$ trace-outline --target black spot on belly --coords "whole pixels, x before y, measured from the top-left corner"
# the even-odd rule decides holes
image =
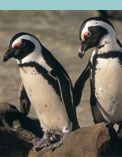
[[[47,108],[47,105],[45,105],[45,108]]]
[[[34,69],[33,68],[33,73],[36,74],[37,74],[36,70]]]
[[[68,128],[66,126],[65,131],[68,131]]]
[[[32,73],[35,75],[37,75],[37,73],[35,69],[33,69]]]
[[[117,102],[113,101],[112,104],[113,102],[113,104]]]
[[[57,118],[57,120],[60,120],[60,118]]]

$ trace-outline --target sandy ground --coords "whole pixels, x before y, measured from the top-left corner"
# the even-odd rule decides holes
[[[87,18],[93,16],[98,16],[97,11],[0,11],[0,101],[5,101],[13,104],[19,107],[19,102],[17,97],[18,93],[19,86],[21,81],[17,65],[15,60],[13,59],[6,63],[3,63],[2,61],[4,54],[8,47],[8,43],[12,36],[18,32],[22,32],[22,31],[31,33],[37,36],[40,40],[43,45],[49,49],[52,53],[61,63],[65,68],[70,76],[73,83],[74,84],[78,77],[81,73],[87,62],[92,50],[89,51],[83,59],[78,58],[77,52],[80,44],[79,39],[79,28],[82,22]],[[77,109],[78,120],[81,126],[88,126],[93,124],[92,116],[91,114],[89,102],[89,81],[87,81],[82,97],[81,102]],[[118,37],[122,42],[122,22],[113,20],[112,22],[117,31]],[[29,116],[37,117],[32,106],[31,111]]]

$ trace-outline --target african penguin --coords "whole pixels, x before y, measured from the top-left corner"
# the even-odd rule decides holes
[[[73,89],[71,81],[67,73],[60,63],[56,60],[53,56],[40,42],[35,36],[24,32],[22,32],[15,35],[11,40],[9,44],[9,47],[3,59],[4,62],[8,61],[12,57],[16,59],[18,64],[21,78],[28,97],[36,112],[39,119],[44,132],[43,138],[39,139],[36,139],[32,141],[36,150],[46,146],[50,146],[50,149],[54,149],[62,144],[66,135],[73,130],[79,128],[78,121],[77,121],[75,108],[73,102]],[[59,137],[58,141],[53,137]]]
[[[88,63],[86,67],[76,82],[74,86],[74,98],[76,103],[79,103],[81,98],[82,92],[86,81],[90,76],[91,96],[90,101],[93,118],[95,123],[104,122],[106,122],[112,125],[115,123],[119,123],[120,129],[122,126],[121,124],[122,120],[122,66],[122,51],[121,44],[117,38],[115,30],[113,26],[107,19],[100,17],[92,17],[84,21],[80,28],[79,37],[80,35],[81,44],[80,48],[79,57],[83,57],[86,51],[91,48],[95,48]]]

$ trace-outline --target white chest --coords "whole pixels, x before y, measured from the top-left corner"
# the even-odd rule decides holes
[[[103,109],[102,113],[103,112],[105,111],[107,113],[108,117],[104,117],[109,121],[117,121],[122,120],[122,113],[121,115],[122,107],[122,69],[118,61],[118,59],[111,59],[113,58],[107,59],[100,58],[96,61],[98,61],[98,63],[96,67],[95,80],[95,95],[101,105]]]
[[[64,130],[67,126],[69,129],[69,119],[66,112],[65,106],[61,100],[59,96],[58,96],[53,88],[43,76],[37,72],[35,68],[29,67],[23,67],[25,68],[20,68],[20,74],[25,88],[28,96],[32,104],[33,105],[38,116],[42,126],[44,130],[50,129],[55,130],[61,131]]]

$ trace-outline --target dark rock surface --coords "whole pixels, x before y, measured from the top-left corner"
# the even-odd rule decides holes
[[[29,149],[31,149],[32,145],[27,142],[23,139],[20,138],[18,133],[14,131],[4,128],[0,127],[0,156],[8,156],[6,157],[10,156],[12,157],[23,156],[27,156]]]
[[[0,103],[0,156],[9,157],[19,157],[17,156],[24,157],[77,157],[100,157],[105,156],[110,157],[117,156],[122,156],[122,141],[118,141],[117,135],[114,129],[110,127],[109,127],[104,123],[102,123],[88,127],[83,127],[79,129],[68,134],[63,144],[58,148],[53,151],[50,151],[48,147],[42,149],[36,152],[34,150],[32,145],[30,141],[35,138],[40,137],[42,137],[43,134],[38,120],[37,119],[33,119],[26,116],[22,113],[14,106],[8,103],[2,102],[4,103]]]
[[[32,147],[31,140],[38,137],[42,137],[42,131],[40,127],[39,121],[37,119],[33,119],[26,116],[22,113],[14,106],[11,104],[5,102],[1,102],[0,105],[0,157],[7,156],[12,156],[10,157],[16,156],[14,157],[22,156],[20,157],[27,156],[28,156],[28,152]]]

